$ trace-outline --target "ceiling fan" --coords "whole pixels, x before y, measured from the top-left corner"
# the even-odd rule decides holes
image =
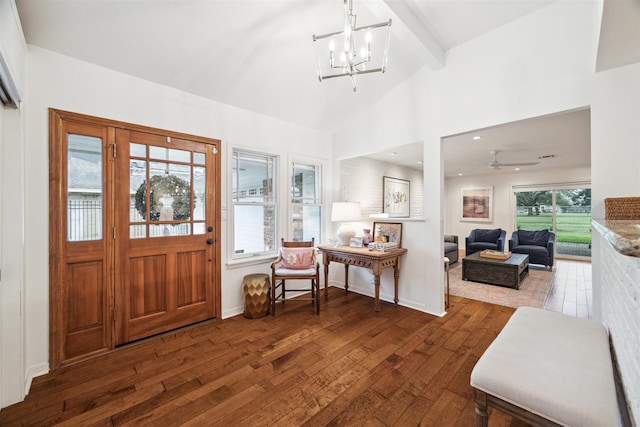
[[[493,155],[493,160],[487,165],[492,169],[500,169],[503,167],[509,167],[530,166],[539,164],[539,162],[531,162],[509,163],[502,163],[497,160],[497,156],[500,151],[496,150],[493,150],[489,152]]]

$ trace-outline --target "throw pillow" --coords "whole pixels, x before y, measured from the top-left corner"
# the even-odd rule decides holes
[[[496,243],[500,237],[502,229],[492,229],[488,230],[482,229],[476,229],[476,237],[475,241],[482,242]]]
[[[284,247],[280,249],[284,268],[291,269],[306,269],[314,267],[314,247],[294,248],[286,248]]]
[[[445,235],[444,238],[444,242],[449,242],[454,243],[455,241],[453,236],[451,235]]]

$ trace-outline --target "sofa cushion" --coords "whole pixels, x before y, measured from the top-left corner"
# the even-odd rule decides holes
[[[477,229],[475,233],[475,242],[483,242],[496,243],[499,238],[500,238],[502,230],[500,229]]]
[[[549,230],[518,230],[518,241],[519,245],[541,246],[546,247],[549,240]]]

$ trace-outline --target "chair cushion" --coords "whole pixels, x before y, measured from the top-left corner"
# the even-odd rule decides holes
[[[316,274],[316,268],[296,269],[279,268],[274,271],[277,276],[312,276]]]
[[[499,238],[500,238],[502,229],[476,229],[475,240],[477,242],[483,242],[496,243]]]
[[[549,240],[549,230],[517,230],[518,236],[519,245],[541,246],[546,247]]]
[[[280,250],[282,258],[283,267],[286,269],[292,269],[296,270],[314,268],[314,247],[290,248],[282,247]]]

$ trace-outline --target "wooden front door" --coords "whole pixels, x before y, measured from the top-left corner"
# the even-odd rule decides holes
[[[220,315],[220,141],[149,128],[56,110],[50,111],[50,368],[54,368],[112,350],[119,345]]]
[[[116,131],[116,144],[119,151],[116,170],[116,204],[117,208],[116,257],[116,345],[121,344],[203,320],[215,317],[219,298],[214,279],[218,262],[216,258],[216,243],[215,202],[216,197],[214,176],[218,173],[216,144],[196,142],[188,139],[123,129]]]

